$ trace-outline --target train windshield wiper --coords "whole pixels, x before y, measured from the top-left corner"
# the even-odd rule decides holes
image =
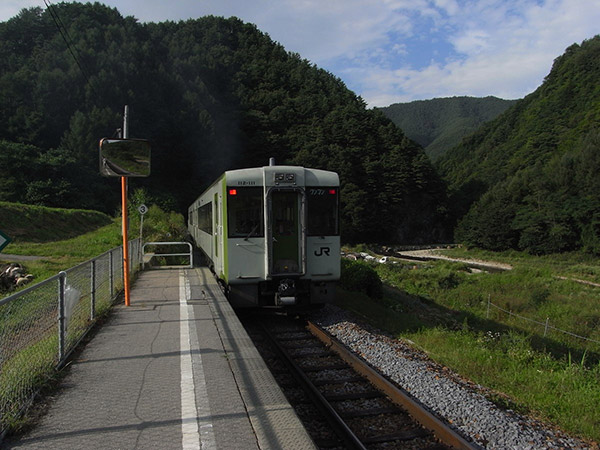
[[[246,241],[254,234],[257,229],[259,224],[257,223],[250,232],[244,239]]]

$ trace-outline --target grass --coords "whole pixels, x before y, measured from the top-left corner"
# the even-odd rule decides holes
[[[0,307],[0,421],[0,431],[6,429],[13,432],[28,424],[28,419],[21,416],[32,394],[49,386],[59,375],[56,371],[58,348],[57,335],[56,286],[50,283]],[[25,263],[29,272],[35,275],[35,282],[39,282],[56,274],[100,255],[122,244],[120,219],[111,219],[102,214],[91,211],[74,211],[4,203],[0,204],[0,219],[0,229],[12,237],[19,236],[5,248],[6,253],[21,255],[32,255],[41,258]],[[181,240],[185,231],[183,216],[173,213],[165,213],[155,206],[151,206],[146,218],[144,233],[146,239],[156,241]],[[92,323],[89,318],[89,294],[85,294],[76,306],[69,321],[67,347],[75,344]],[[112,298],[107,281],[97,286],[96,295],[96,320],[105,316],[110,311]],[[136,215],[132,213],[130,226],[133,231],[139,228]],[[0,254],[0,260],[10,262]]]
[[[0,351],[0,405],[2,412],[0,420],[1,429],[16,430],[27,422],[21,415],[32,394],[52,382],[57,376],[56,368],[58,349],[58,339],[56,329],[56,285],[49,285],[0,307],[0,337],[2,344]],[[28,271],[34,275],[34,282],[39,282],[73,266],[97,256],[121,244],[120,221],[94,211],[58,209],[0,202],[0,229],[14,240],[0,254],[0,261],[13,262],[6,254],[33,255],[41,259],[25,262]],[[78,331],[84,321],[72,318],[73,325],[69,331],[69,337]],[[99,302],[102,310],[97,312],[98,317],[109,309],[103,302]]]
[[[9,426],[14,430],[25,423],[22,418],[23,399],[23,391],[28,392],[28,389],[35,391],[37,387],[44,386],[56,377],[55,367],[56,363],[55,357],[58,347],[58,339],[55,332],[42,340],[18,352],[3,364],[3,369],[0,375],[0,386],[4,386],[0,391],[0,404],[5,405],[2,409],[5,413],[0,422],[1,428]]]
[[[18,242],[10,243],[3,252],[12,254],[38,256],[42,259],[23,262],[30,273],[34,275],[35,282],[39,282],[73,266],[90,259],[122,244],[120,225],[120,219],[115,219],[109,224],[71,239],[43,242]],[[10,262],[10,258],[5,258],[0,252],[0,261]]]
[[[32,265],[36,267],[61,270],[98,255],[122,244],[121,218],[114,219],[97,211],[63,209],[4,202],[0,202],[0,229],[13,240],[2,252],[6,254],[41,256],[43,261]],[[185,221],[182,215],[172,212],[165,212],[153,204],[145,216],[144,229],[144,241],[172,241],[183,240],[186,233]],[[130,215],[130,238],[137,238],[140,222],[139,214],[133,206]],[[0,262],[6,260],[0,252]]]
[[[0,262],[13,262],[3,254],[11,254],[40,257],[39,259],[23,262],[29,273],[34,274],[34,282],[40,282],[60,272],[97,256],[111,249],[122,245],[121,218],[112,219],[104,214],[95,211],[73,210],[0,202],[0,230],[14,239],[0,254]],[[168,213],[163,211],[156,205],[152,205],[145,217],[144,228],[144,240],[149,241],[182,241],[186,232],[185,222],[182,215],[172,212]],[[130,216],[130,238],[136,238],[139,227],[139,214],[135,209]]]
[[[110,217],[97,211],[54,208],[5,202],[0,202],[0,230],[6,234],[15,242],[43,242],[65,240],[95,230],[112,222]]]
[[[513,263],[514,270],[498,273],[484,273],[470,274],[464,264],[440,261],[415,269],[411,266],[377,265],[376,270],[386,283],[416,297],[423,298],[455,311],[466,313],[484,326],[489,327],[488,319],[519,329],[524,332],[543,336],[546,320],[554,327],[600,342],[600,289],[568,280],[556,279],[556,269],[547,265],[540,265],[538,261],[531,265]],[[547,335],[551,338],[539,343],[556,352],[561,346],[565,355],[569,351],[590,354],[590,363],[599,361],[600,344],[577,339],[567,334],[553,331]],[[504,313],[493,307],[488,310],[488,301],[500,308],[531,320],[527,321]]]
[[[600,366],[588,369],[579,365],[556,359],[547,353],[536,351],[529,343],[527,337],[519,333],[512,332],[493,334],[469,329],[450,332],[443,328],[437,327],[406,335],[421,346],[428,349],[431,357],[441,363],[461,372],[475,382],[506,394],[512,400],[507,406],[535,415],[552,422],[575,434],[596,440],[600,439],[599,429],[600,423],[597,413],[600,392],[597,380],[600,375]]]
[[[41,281],[102,253],[121,244],[120,220],[111,218],[104,214],[96,211],[63,209],[4,202],[0,202],[0,229],[13,240],[0,252],[0,262],[14,262],[5,254],[11,254],[40,257],[40,259],[22,262],[34,277],[34,282]]]
[[[446,250],[440,253],[451,257],[473,259],[491,260],[508,263],[517,267],[521,266],[548,271],[552,271],[553,275],[569,277],[600,283],[600,258],[583,252],[569,252],[558,255],[533,256],[523,252],[512,251],[498,252],[494,252],[477,249],[469,249],[458,247]]]
[[[556,275],[577,277],[592,281],[600,268],[600,259],[578,254],[538,258],[522,254],[489,254],[458,249],[443,253],[462,258],[486,259],[512,264],[514,269],[508,272],[470,274],[464,264],[445,262],[432,262],[373,266],[387,285],[382,299],[372,299],[365,295],[340,291],[339,304],[364,316],[374,325],[397,336],[411,341],[435,360],[476,383],[492,389],[491,399],[502,405],[534,416],[555,424],[569,433],[600,442],[600,417],[597,412],[600,401],[600,349],[598,345],[553,332],[544,338],[544,328],[520,319],[509,319],[506,315],[493,310],[488,318],[487,305],[488,298],[505,308],[526,317],[544,322],[548,316],[552,325],[600,341],[600,289],[571,281],[555,279]]]

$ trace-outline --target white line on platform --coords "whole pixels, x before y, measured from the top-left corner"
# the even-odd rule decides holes
[[[200,354],[194,361],[198,375],[195,381],[194,376],[190,339],[190,324],[194,319],[193,307],[186,302],[191,298],[191,287],[184,271],[180,269],[179,276],[180,320],[181,389],[182,425],[182,446],[184,450],[216,449],[212,425],[209,416],[203,414],[204,418],[199,419],[196,398],[196,387],[199,393],[199,399],[202,403],[200,410],[207,411],[205,404],[208,400],[205,379]],[[200,429],[202,433],[202,443],[200,436]]]

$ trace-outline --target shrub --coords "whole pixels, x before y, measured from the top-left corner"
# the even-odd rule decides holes
[[[143,234],[145,241],[183,241],[187,232],[184,216],[175,212],[166,212],[156,205],[151,205],[145,217]]]
[[[532,289],[534,290],[531,293],[531,301],[535,307],[539,307],[547,301],[551,293],[548,288],[544,287]]]
[[[352,291],[362,292],[373,298],[383,298],[383,291],[382,282],[375,270],[366,262],[342,259],[340,284],[342,288]]]
[[[444,290],[448,290],[456,288],[460,283],[460,279],[458,275],[454,272],[450,272],[440,276],[438,283],[439,288]]]

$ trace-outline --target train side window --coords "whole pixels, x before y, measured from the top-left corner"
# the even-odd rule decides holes
[[[307,199],[307,234],[310,236],[330,236],[339,234],[338,201],[338,187],[306,187]]]
[[[227,207],[229,238],[236,238],[264,237],[264,219],[263,215],[264,205],[264,192],[262,187],[244,187],[240,188],[229,187],[227,191],[228,195],[228,203]]]
[[[212,220],[212,201],[200,207],[197,211],[198,213],[198,227],[203,231],[211,235],[213,231]]]

